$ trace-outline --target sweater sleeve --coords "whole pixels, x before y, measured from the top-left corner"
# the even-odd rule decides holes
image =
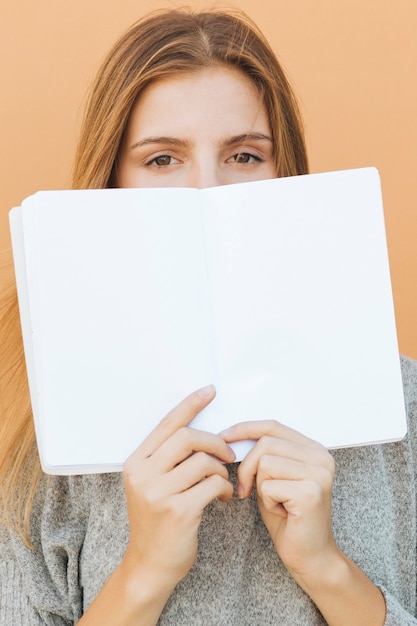
[[[384,589],[383,587],[379,587],[385,598],[386,604],[386,618],[383,626],[417,626],[417,618],[412,615],[403,608],[395,597]]]

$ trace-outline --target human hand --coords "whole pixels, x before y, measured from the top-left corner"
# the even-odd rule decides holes
[[[234,462],[235,454],[220,436],[192,429],[187,425],[215,396],[214,387],[210,386],[188,396],[167,415],[125,463],[124,475],[130,530],[130,538],[125,557],[134,568],[136,563],[152,577],[158,581],[158,588],[163,587],[170,591],[188,572],[195,560],[198,546],[198,530],[204,508],[216,498],[226,502],[232,497],[233,488],[228,479],[228,473],[224,463]]]
[[[310,580],[329,563],[333,563],[338,552],[332,533],[331,520],[331,496],[334,473],[334,462],[328,451],[318,443],[275,421],[242,422],[221,433],[227,443],[248,439],[255,440],[256,444],[241,463],[238,472],[238,497],[248,497],[256,483],[259,510],[279,556],[294,578],[303,586],[303,581]]]

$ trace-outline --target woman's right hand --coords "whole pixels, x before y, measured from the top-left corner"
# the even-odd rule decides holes
[[[215,388],[210,386],[190,394],[166,416],[125,463],[124,474],[130,530],[130,538],[125,555],[79,622],[80,626],[154,626],[175,586],[188,572],[195,561],[198,545],[198,531],[204,507],[216,498],[226,502],[232,497],[233,489],[224,463],[234,462],[234,452],[220,436],[192,429],[188,424],[215,397]]]
[[[228,502],[234,493],[224,463],[234,462],[235,456],[233,452],[220,436],[193,429],[188,426],[191,421],[216,395],[213,385],[190,394],[168,414],[129,458],[124,466],[124,476],[130,528],[130,538],[125,558],[135,570],[136,563],[142,572],[146,570],[151,580],[158,580],[158,593],[167,591],[168,597],[176,585],[188,572],[196,559],[198,543],[198,530],[204,508],[216,498]]]

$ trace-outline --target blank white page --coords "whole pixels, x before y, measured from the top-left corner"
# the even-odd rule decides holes
[[[18,280],[25,347],[35,420],[44,470],[54,474],[117,470],[146,435],[175,404],[194,389],[215,382],[218,394],[213,402],[192,424],[215,433],[240,420],[277,419],[330,447],[356,445],[402,438],[407,431],[386,244],[379,175],[373,168],[357,170],[293,177],[202,190],[184,189],[145,189],[42,192],[23,202],[21,209],[22,229],[15,212],[13,244],[15,254],[25,241],[24,258],[16,259],[16,274],[27,273],[28,301],[24,297],[25,280]],[[241,460],[251,444],[234,446]]]
[[[404,437],[406,431],[404,407],[386,243],[379,177],[375,168],[303,176],[207,190],[208,206],[205,215],[208,249],[218,373],[218,405],[209,410],[200,424],[204,428],[204,419],[221,421],[225,413],[229,422],[257,419],[276,419],[331,447],[344,446]]]
[[[68,473],[75,473],[79,467],[88,472],[87,465],[100,466],[101,471],[118,468],[161,418],[189,392],[212,381],[206,284],[200,277],[206,274],[197,191],[185,190],[178,205],[174,201],[179,199],[168,190],[107,190],[78,192],[40,193],[23,205],[24,230],[30,233],[27,262],[31,275],[31,307],[35,325],[33,337],[36,366],[42,374],[38,377],[39,409],[38,418],[46,469],[53,472],[55,466],[68,466]]]

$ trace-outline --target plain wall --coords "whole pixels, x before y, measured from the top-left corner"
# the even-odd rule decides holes
[[[416,176],[417,168],[417,36],[417,2],[413,0],[242,0],[226,4],[245,10],[259,25],[270,41],[291,78],[300,99],[305,120],[312,172],[376,165],[381,173],[400,351],[417,358],[417,246],[415,242],[417,231]],[[0,250],[10,246],[7,215],[9,209],[38,189],[68,188],[71,163],[86,90],[101,59],[115,39],[137,18],[153,9],[176,5],[172,2],[147,2],[143,0],[40,0],[0,0],[0,167],[1,177],[0,210]],[[208,6],[206,2],[194,1],[189,6],[199,7]]]

